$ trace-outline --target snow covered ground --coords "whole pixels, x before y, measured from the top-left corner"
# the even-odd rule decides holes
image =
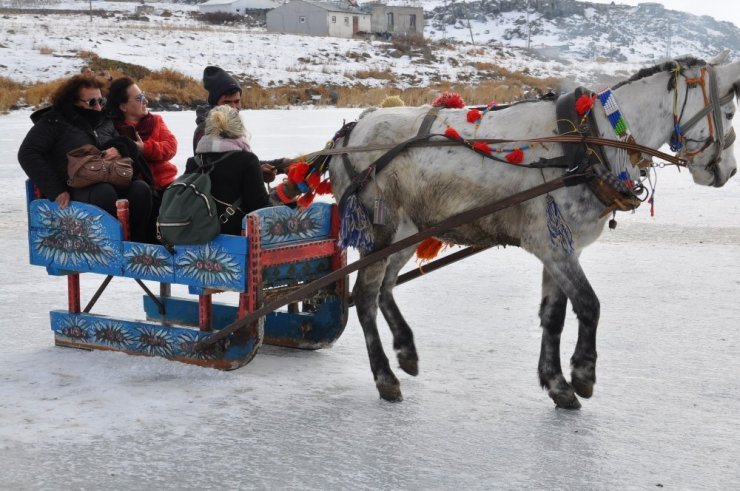
[[[740,179],[736,177],[720,190],[694,186],[687,173],[662,168],[656,198],[656,216],[651,219],[647,208],[618,216],[619,225],[584,253],[583,264],[602,302],[596,393],[576,412],[557,410],[538,385],[536,371],[540,336],[538,321],[540,267],[535,259],[515,247],[489,251],[397,288],[397,299],[416,335],[421,371],[417,378],[398,373],[406,400],[396,405],[379,400],[371,376],[361,330],[352,311],[346,331],[333,348],[312,352],[263,347],[253,362],[238,371],[222,372],[156,359],[54,347],[47,311],[66,306],[65,281],[28,264],[23,174],[16,160],[17,147],[31,124],[26,111],[0,117],[0,250],[0,299],[0,489],[192,490],[213,489],[531,489],[604,490],[621,489],[724,490],[740,488],[740,327]],[[256,153],[264,159],[319,150],[345,119],[354,119],[359,110],[244,111]],[[139,287],[118,277],[101,299],[100,310],[141,319]],[[162,114],[182,144],[176,163],[183,168],[194,124],[193,112]],[[564,361],[573,350],[577,325],[569,311],[562,343]],[[88,274],[83,280],[83,303],[103,277]],[[391,340],[381,321],[386,348]]]

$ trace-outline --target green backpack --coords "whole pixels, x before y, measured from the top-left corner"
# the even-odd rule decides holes
[[[216,205],[216,201],[211,193],[211,180],[209,175],[218,161],[208,164],[204,164],[201,155],[195,155],[195,161],[199,168],[198,172],[183,175],[179,177],[164,190],[157,220],[157,238],[166,245],[204,244],[214,239],[220,232],[222,221],[227,221],[234,213],[234,209],[238,209],[241,199],[231,205],[227,204],[227,213],[219,216]]]

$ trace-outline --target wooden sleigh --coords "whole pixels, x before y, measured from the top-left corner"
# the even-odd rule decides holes
[[[346,265],[346,253],[337,247],[339,221],[336,205],[316,202],[306,209],[293,209],[283,206],[261,209],[246,216],[244,236],[220,235],[208,244],[193,246],[176,246],[173,254],[161,245],[139,243],[125,240],[127,209],[122,209],[118,220],[96,206],[75,202],[61,210],[54,202],[36,197],[32,184],[27,182],[30,263],[45,267],[50,275],[66,275],[68,282],[68,309],[50,311],[51,325],[56,345],[76,348],[119,351],[130,354],[162,357],[186,363],[229,370],[239,368],[252,360],[262,343],[304,349],[318,349],[331,346],[342,333],[347,321],[348,301],[347,278],[343,277],[300,302],[291,303],[285,311],[275,311],[261,317],[245,328],[230,334],[204,350],[193,349],[198,342],[257,309],[267,300],[284,294]],[[91,312],[92,308],[113,277],[132,278],[143,288],[145,321],[118,318]],[[97,273],[107,276],[85,307],[81,308],[80,273]],[[213,302],[212,294],[227,291],[238,292],[239,306]],[[188,293],[198,298],[181,298],[170,296],[170,284],[187,285]],[[160,282],[159,295],[153,294],[143,280]]]

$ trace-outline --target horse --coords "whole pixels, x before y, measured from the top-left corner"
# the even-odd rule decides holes
[[[352,192],[369,215],[378,201],[383,202],[383,219],[371,225],[373,244],[359,249],[361,258],[462,212],[502,199],[573,171],[578,162],[550,166],[546,164],[574,158],[564,143],[527,144],[526,139],[562,133],[563,116],[559,115],[555,99],[517,102],[495,111],[487,107],[471,118],[469,108],[442,108],[430,119],[430,106],[381,108],[365,111],[348,134],[338,135],[335,147],[348,147],[347,154],[330,157],[329,174],[335,199],[342,204]],[[558,408],[575,409],[582,407],[578,397],[591,398],[596,380],[596,335],[600,312],[600,303],[579,262],[581,251],[599,237],[612,210],[634,209],[622,202],[609,207],[592,187],[582,182],[556,190],[444,232],[437,237],[446,244],[477,246],[517,246],[536,256],[543,265],[539,316],[542,333],[538,367],[539,383]],[[740,61],[730,63],[726,51],[707,63],[688,56],[644,69],[599,95],[584,94],[575,102],[584,105],[575,119],[564,122],[577,132],[584,120],[580,113],[586,111],[598,130],[597,136],[616,142],[631,141],[642,146],[643,151],[629,151],[608,145],[600,146],[600,165],[607,174],[605,182],[624,182],[644,191],[656,164],[645,157],[644,149],[658,149],[668,142],[699,185],[721,187],[737,172],[732,125],[740,77]],[[415,377],[418,373],[418,356],[412,331],[394,299],[393,290],[400,270],[414,254],[415,247],[408,247],[359,270],[352,294],[364,335],[374,381],[381,399],[394,402],[403,399],[398,379],[392,371],[379,337],[376,321],[378,307],[389,325],[400,369]],[[462,141],[494,138],[513,142],[513,148],[469,145],[444,146],[416,145],[404,148],[380,171],[368,173],[383,154],[383,150],[424,133],[451,136]],[[570,383],[562,373],[559,343],[569,300],[578,320],[578,337],[571,359]],[[505,154],[513,158],[486,158]],[[645,191],[638,201],[648,201]],[[598,154],[590,146],[585,153]],[[366,177],[358,187],[358,175]]]

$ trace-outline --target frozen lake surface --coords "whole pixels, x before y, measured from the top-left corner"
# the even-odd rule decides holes
[[[397,300],[415,332],[421,363],[418,378],[397,371],[406,400],[395,405],[379,399],[372,379],[362,334],[353,310],[345,332],[333,348],[314,352],[263,347],[253,362],[238,371],[222,372],[157,359],[53,347],[48,311],[66,306],[66,281],[29,265],[22,172],[16,160],[17,147],[31,124],[26,111],[0,117],[0,230],[2,306],[0,356],[0,489],[394,489],[609,489],[740,490],[740,177],[718,190],[694,186],[687,172],[660,169],[654,219],[646,206],[617,218],[620,224],[583,253],[582,264],[602,302],[595,395],[578,411],[557,410],[538,384],[540,266],[535,258],[515,248],[491,250],[397,288]],[[297,155],[320,149],[345,120],[355,119],[360,110],[244,111],[256,153],[263,159]],[[136,284],[117,277],[100,300],[99,310],[141,319],[141,292]],[[176,161],[181,170],[190,153],[194,116],[192,112],[162,114],[182,145]],[[577,323],[569,310],[562,342],[562,357],[566,364],[574,347]],[[83,303],[103,277],[84,275]],[[379,321],[386,349],[392,345],[385,323]]]

